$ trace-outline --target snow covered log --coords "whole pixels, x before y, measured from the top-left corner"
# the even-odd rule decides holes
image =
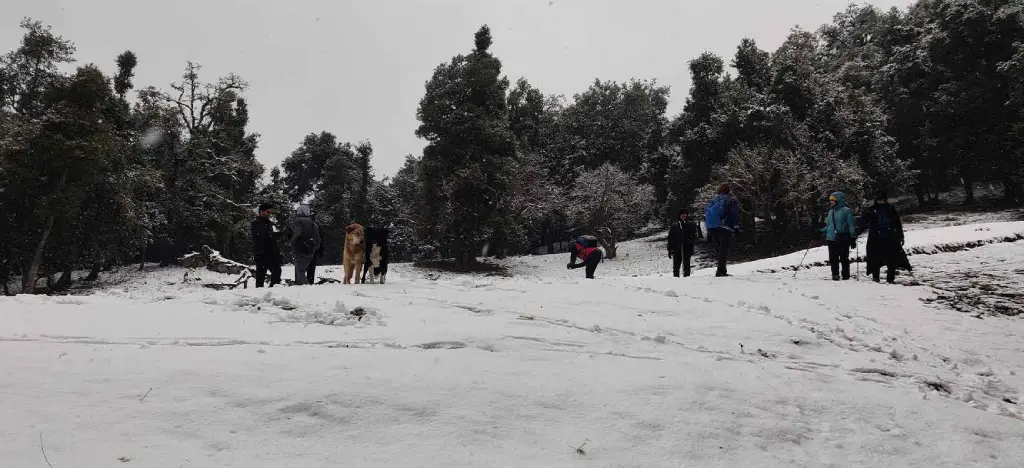
[[[178,260],[181,265],[186,268],[196,268],[205,267],[209,270],[224,274],[238,275],[247,270],[250,270],[249,266],[233,261],[224,257],[217,251],[206,245],[201,248],[201,252],[193,252],[185,255]]]

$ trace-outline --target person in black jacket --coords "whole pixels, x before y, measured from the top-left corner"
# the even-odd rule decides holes
[[[323,227],[316,218],[314,213],[311,218],[316,226],[320,241],[319,246],[317,250],[312,257],[308,266],[305,271],[308,284],[315,285],[315,275],[316,269],[322,259],[326,244],[324,234]]]
[[[271,287],[281,282],[281,266],[283,259],[277,243],[280,233],[276,231],[271,220],[272,206],[268,203],[264,203],[259,206],[259,215],[251,222],[251,232],[253,247],[253,254],[255,266],[255,272],[254,276],[257,288],[263,287],[266,279],[266,274],[269,269]]]
[[[867,245],[867,269],[875,282],[880,282],[880,272],[883,265],[887,267],[886,281],[891,284],[895,282],[896,268],[901,267],[912,270],[903,248],[904,240],[904,233],[902,223],[899,215],[895,208],[889,203],[885,192],[880,192],[876,195],[874,205],[867,209],[862,216],[867,223],[868,236]]]
[[[704,238],[699,222],[696,222],[690,218],[688,210],[683,209],[679,211],[679,220],[671,225],[668,237],[668,251],[669,257],[673,259],[673,273],[674,277],[680,277],[680,266],[683,265],[683,274],[685,278],[691,275],[691,259],[694,253],[694,245],[697,238]]]

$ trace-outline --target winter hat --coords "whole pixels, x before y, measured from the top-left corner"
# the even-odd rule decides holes
[[[729,184],[722,184],[719,188],[717,193],[720,194],[730,194],[731,192],[731,188]]]
[[[684,214],[689,214],[689,210],[685,208],[678,210],[677,218],[678,216],[682,216]]]
[[[886,199],[887,201],[888,197],[887,192],[884,190],[879,190],[876,194],[874,200]]]

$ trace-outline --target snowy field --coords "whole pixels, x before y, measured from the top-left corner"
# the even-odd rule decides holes
[[[916,275],[900,277],[896,286],[861,281],[831,282],[826,267],[792,271],[803,253],[729,268],[736,277],[715,279],[707,269],[688,279],[670,278],[663,243],[655,238],[623,244],[620,259],[603,262],[593,282],[565,270],[566,254],[510,259],[504,264],[514,276],[441,275],[395,264],[387,285],[341,285],[214,291],[200,285],[230,279],[205,270],[187,282],[181,269],[160,269],[85,296],[0,298],[0,467],[131,467],[929,467],[1020,467],[1024,454],[1024,319],[958,310],[941,296],[984,287],[971,281],[982,272],[997,278],[999,287],[1019,290],[1024,256],[1024,223],[990,223],[911,231],[906,239]],[[821,262],[823,252],[811,251],[806,263]]]

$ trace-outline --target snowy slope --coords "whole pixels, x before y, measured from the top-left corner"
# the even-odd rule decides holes
[[[952,252],[992,244],[1020,240],[1024,240],[1024,221],[1011,222],[994,222],[965,225],[956,225],[917,230],[916,225],[910,225],[906,237],[905,248],[914,263],[915,257],[943,252]],[[671,261],[667,256],[664,244],[665,234],[621,243],[619,250],[620,258],[603,262],[597,270],[597,276],[671,276]],[[803,261],[803,268],[823,266],[827,264],[827,248],[821,241],[806,253],[802,252],[729,266],[729,274],[744,275],[787,270],[791,272]],[[567,271],[565,267],[569,254],[558,254],[512,258],[501,262],[517,276],[529,276],[567,278],[577,278],[581,276],[580,271]],[[697,255],[694,259],[694,266],[696,275],[714,275],[714,260]],[[861,256],[865,255],[866,234],[859,238]]]
[[[941,252],[952,252],[990,244],[1024,240],[1024,221],[1016,222],[1001,222],[954,226],[916,230],[908,230],[905,235],[905,248],[913,264],[917,255],[929,255]],[[798,252],[788,255],[746,263],[730,269],[730,273],[739,274],[770,272],[785,269],[792,271],[800,264],[805,252]],[[810,248],[802,267],[827,265],[827,246]],[[858,239],[859,248],[850,258],[858,258],[865,255],[866,234]]]
[[[603,263],[594,282],[582,280],[582,271],[567,272],[563,255],[510,260],[515,277],[453,276],[426,280],[424,271],[396,264],[388,285],[352,285],[213,291],[198,284],[226,279],[204,270],[198,282],[183,282],[183,270],[165,269],[88,296],[0,298],[0,467],[45,466],[39,439],[52,466],[253,467],[383,466],[792,467],[1019,467],[1024,455],[1024,320],[995,317],[978,319],[934,301],[932,288],[825,281],[827,270],[753,274],[766,266],[734,266],[734,278],[653,276],[670,266],[660,242],[641,241],[623,247],[623,259]],[[998,263],[1001,272],[1020,268],[1021,241],[919,257],[930,274]],[[925,248],[940,243],[970,244],[1024,232],[1024,225],[994,225],[912,234],[907,245]],[[775,258],[771,268],[797,263]]]

